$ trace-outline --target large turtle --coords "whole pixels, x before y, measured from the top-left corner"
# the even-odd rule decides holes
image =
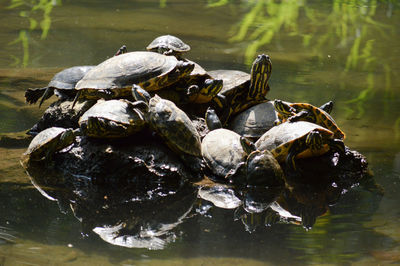
[[[280,100],[275,100],[274,103],[275,108],[283,121],[288,120],[289,122],[302,121],[306,121],[314,123],[324,127],[328,129],[333,132],[335,137],[341,139],[345,139],[345,134],[338,126],[334,120],[324,109],[331,109],[330,101],[319,108],[315,106],[308,103],[287,103]]]
[[[223,80],[223,87],[219,94],[222,96],[219,98],[214,98],[215,105],[223,115],[222,120],[223,124],[225,125],[231,116],[259,103],[266,101],[266,95],[270,89],[268,83],[268,81],[271,75],[272,66],[271,61],[268,55],[262,54],[257,56],[252,65],[250,74],[236,70],[219,70],[209,71],[209,74],[214,78]],[[226,100],[221,101],[222,97]]]
[[[77,95],[74,100],[83,99],[89,99],[130,97],[132,85],[136,84],[148,91],[153,91],[162,89],[176,82],[183,77],[190,74],[194,68],[194,64],[187,62],[180,61],[173,56],[166,56],[158,53],[150,52],[131,52],[110,58],[95,67],[86,74],[76,85]]]
[[[30,88],[26,90],[25,95],[26,102],[30,104],[34,104],[41,98],[39,107],[46,99],[51,97],[55,93],[59,98],[63,99],[72,98],[76,95],[75,86],[78,81],[82,79],[87,72],[95,66],[75,66],[63,70],[54,75],[54,76],[46,87],[34,89]]]
[[[146,123],[145,122],[143,112],[145,112],[146,106],[143,102],[135,102],[133,103],[127,100],[120,99],[106,101],[100,100],[82,115],[79,120],[79,125],[84,135],[96,138],[119,138],[131,135],[143,129]]]
[[[343,153],[345,148],[344,143],[340,140],[335,138],[333,132],[316,124],[304,121],[299,121],[297,122],[284,122],[272,128],[261,136],[257,141],[255,145],[258,150],[269,150],[277,160],[279,162],[285,162],[289,169],[296,170],[295,159],[298,158],[304,158],[322,155],[331,149]]]
[[[202,141],[202,156],[212,173],[229,181],[235,184],[242,185],[258,185],[279,186],[283,184],[283,172],[279,164],[270,152],[265,150],[261,151],[256,149],[254,144],[238,134],[227,129],[221,128],[217,128],[220,124],[214,110],[208,109],[206,113],[206,121],[211,131],[206,135]]]
[[[58,127],[52,127],[42,131],[37,135],[33,138],[26,152],[22,156],[21,162],[25,167],[29,161],[36,161],[45,160],[51,158],[52,154],[57,151],[69,146],[74,142],[76,136],[80,134],[80,130],[74,130],[70,128],[67,129]]]
[[[149,51],[157,52],[161,54],[168,55],[173,55],[177,57],[177,58],[181,58],[182,53],[188,52],[190,50],[190,46],[185,43],[180,39],[177,37],[170,35],[163,35],[154,39],[146,48]]]
[[[145,118],[149,125],[166,143],[170,147],[172,151],[176,152],[184,161],[188,162],[193,169],[197,169],[200,163],[198,159],[201,158],[201,142],[200,137],[195,127],[189,117],[171,101],[162,98],[157,95],[150,98],[148,92],[135,84],[132,88],[133,97],[139,102],[144,102],[148,104],[148,108],[145,114]]]

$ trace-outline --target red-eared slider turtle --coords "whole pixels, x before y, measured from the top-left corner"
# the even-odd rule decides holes
[[[267,131],[275,125],[275,121],[278,119],[278,115],[275,110],[273,101],[270,101],[258,104],[242,112],[235,116],[229,124],[229,128],[240,135],[254,141],[260,137]]]
[[[52,127],[42,131],[37,135],[33,138],[27,150],[22,157],[22,164],[26,166],[29,161],[38,161],[50,158],[53,153],[66,147],[70,145],[74,142],[76,135],[80,134],[79,130],[68,129],[57,127]]]
[[[147,107],[143,102],[135,102],[133,103],[127,100],[120,99],[120,100],[99,101],[83,114],[79,120],[79,124],[83,134],[90,137],[101,138],[119,138],[131,135],[143,129],[146,123],[145,122],[143,113]]]
[[[328,129],[334,133],[335,138],[341,139],[345,139],[345,134],[337,125],[334,120],[327,112],[322,109],[307,103],[292,103],[288,104],[280,100],[275,100],[274,103],[275,108],[280,115],[283,121],[287,120],[290,122],[302,121],[306,121],[317,124],[324,127]],[[329,102],[321,107],[328,108],[329,105],[330,107]]]
[[[255,145],[251,142],[232,131],[221,128],[212,128],[220,125],[214,112],[212,109],[208,109],[206,115],[206,121],[211,130],[204,138],[202,142],[202,155],[207,165],[213,174],[226,179],[235,184],[261,185],[279,186],[283,184],[283,173],[278,162],[269,151],[265,151],[256,150]]]
[[[201,104],[210,102],[214,97],[216,97],[221,90],[223,86],[223,81],[220,79],[215,79],[203,68],[198,64],[188,60],[184,61],[194,64],[194,68],[192,72],[188,75],[179,80],[178,82],[165,89],[155,92],[161,97],[170,100],[179,105],[183,104],[192,103],[197,103]]]
[[[209,71],[209,74],[214,78],[223,80],[223,87],[219,94],[226,100],[222,101],[218,98],[215,98],[215,104],[219,110],[227,109],[222,118],[225,125],[231,116],[259,103],[266,101],[266,95],[270,89],[268,83],[268,81],[271,75],[272,66],[271,61],[268,55],[261,54],[257,56],[252,65],[251,72],[250,74],[241,71],[233,70],[219,70]],[[224,112],[220,111],[221,115]]]
[[[189,117],[171,101],[163,99],[157,95],[150,98],[149,94],[139,86],[135,85],[132,88],[133,97],[139,102],[148,101],[148,109],[144,117],[151,127],[165,142],[171,149],[173,151],[180,155],[183,160],[189,163],[199,164],[199,158],[201,158],[201,144],[200,137],[195,127]],[[190,165],[194,170],[198,167],[195,165]]]
[[[272,128],[260,137],[255,145],[258,150],[269,150],[277,160],[279,162],[286,162],[288,167],[294,170],[296,169],[295,162],[295,158],[301,158],[317,156],[324,154],[330,149],[332,149],[343,153],[345,148],[343,143],[340,139],[335,139],[333,132],[316,124],[304,121],[300,121],[296,122],[284,122]]]
[[[161,54],[168,55],[173,55],[179,58],[181,58],[182,53],[188,52],[190,50],[190,46],[185,43],[180,39],[174,36],[170,35],[165,35],[157,37],[145,48],[149,51],[157,52]]]
[[[95,66],[75,66],[63,70],[59,72],[54,76],[46,87],[33,89],[27,89],[25,93],[25,98],[27,103],[32,104],[36,103],[41,97],[40,105],[47,99],[53,95],[54,92],[57,96],[62,99],[73,98],[76,94],[75,86],[78,81],[82,79],[87,72]]]
[[[139,85],[147,91],[153,91],[165,88],[176,82],[183,77],[190,74],[194,68],[194,64],[187,62],[180,61],[173,56],[167,56],[152,52],[131,52],[110,58],[95,67],[91,70],[77,83],[76,88],[78,91],[75,101],[79,99],[95,99],[104,98],[109,99],[114,98],[127,97],[131,97],[131,89],[133,84]]]

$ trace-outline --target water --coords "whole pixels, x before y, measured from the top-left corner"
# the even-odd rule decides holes
[[[240,221],[234,221],[232,211],[213,207],[207,215],[199,215],[185,219],[174,228],[176,238],[162,250],[132,249],[112,245],[102,240],[94,232],[85,237],[80,223],[71,212],[64,214],[55,202],[43,197],[31,184],[18,159],[27,146],[0,147],[0,265],[19,265],[28,262],[39,265],[62,264],[124,265],[139,264],[268,264],[274,265],[337,264],[375,265],[385,263],[399,262],[400,216],[398,211],[400,166],[400,89],[398,84],[400,47],[399,30],[400,23],[398,2],[392,1],[329,1],[322,4],[317,1],[220,1],[221,6],[207,6],[218,1],[120,1],[113,3],[106,1],[64,1],[52,6],[48,18],[40,8],[31,12],[31,6],[25,5],[9,9],[10,2],[0,4],[0,23],[2,27],[0,43],[0,133],[17,132],[30,128],[41,115],[44,109],[26,105],[23,96],[25,88],[45,86],[54,73],[65,67],[96,64],[113,55],[122,44],[126,44],[129,50],[142,50],[156,36],[169,33],[178,36],[193,47],[187,57],[208,69],[226,68],[249,71],[251,62],[259,52],[271,55],[273,69],[269,98],[309,102],[318,106],[332,99],[335,103],[333,116],[347,135],[346,145],[366,156],[376,179],[386,190],[383,198],[360,188],[352,189],[307,231],[300,226],[283,224],[260,229],[250,235]],[[2,231],[17,236],[12,242],[2,238]]]

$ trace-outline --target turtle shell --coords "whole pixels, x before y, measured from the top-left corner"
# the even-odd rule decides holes
[[[283,162],[286,158],[288,154],[290,147],[297,141],[304,141],[308,133],[314,130],[318,131],[322,136],[324,140],[334,138],[333,132],[313,123],[302,121],[297,122],[286,122],[272,128],[261,136],[255,144],[258,150],[267,150],[271,151],[274,156],[279,162]],[[319,150],[313,152],[309,149],[307,149],[297,155],[296,158],[301,158],[317,156],[321,155],[327,152],[329,149],[328,145],[323,145],[323,148]]]
[[[87,72],[95,66],[75,66],[63,70],[54,75],[47,87],[35,89],[27,89],[25,94],[26,102],[32,104],[37,102],[40,97],[46,97],[46,99],[53,95],[53,91],[49,92],[47,96],[43,96],[48,89],[54,90],[54,93],[60,98],[65,98],[72,97],[76,94],[75,87],[78,81],[82,79]]]
[[[37,135],[33,138],[27,150],[23,155],[23,161],[30,160],[39,160],[43,158],[47,154],[66,147],[70,145],[74,140],[74,134],[72,129],[67,129],[59,127],[52,127],[46,129],[42,131]]]
[[[214,130],[210,131],[204,138],[201,145],[203,158],[209,169],[217,176],[221,177],[225,177],[230,171],[235,169],[238,164],[244,161],[247,155],[242,146],[240,142],[240,135],[230,130],[221,128]]]
[[[180,39],[174,36],[170,35],[163,35],[154,39],[146,48],[147,50],[156,52],[158,51],[162,51],[171,52],[168,54],[172,54],[175,52],[181,53],[186,52],[190,50],[190,46],[185,43]]]
[[[197,157],[201,157],[201,144],[200,137],[195,127],[190,119],[185,112],[180,109],[172,102],[156,95],[150,99],[149,104],[148,112],[147,114],[150,125],[166,142],[166,143],[171,149],[179,154],[189,154]]]
[[[274,126],[274,122],[278,119],[278,115],[274,107],[273,101],[268,101],[254,106],[240,113],[233,118],[228,127],[233,131],[244,137],[254,140],[256,140],[263,135],[263,134]]]
[[[135,107],[132,103],[126,100],[110,100],[108,101],[99,101],[84,113],[79,120],[79,124],[84,134],[91,137],[100,138],[117,138],[129,136],[143,129],[145,125],[143,114],[138,110]]]
[[[131,52],[110,58],[90,70],[76,85],[76,89],[85,91],[83,97],[88,98],[113,98],[130,96],[131,92],[131,88],[133,84],[139,85],[144,89],[148,91],[158,90],[169,86],[190,73],[194,67],[192,63],[180,61],[173,56],[166,56],[158,53],[150,52]]]
[[[223,87],[220,93],[226,97],[233,97],[239,91],[243,88],[248,90],[248,88],[250,84],[250,74],[242,71],[236,70],[214,70],[208,72],[210,76],[211,76],[215,79],[219,79],[223,80]]]

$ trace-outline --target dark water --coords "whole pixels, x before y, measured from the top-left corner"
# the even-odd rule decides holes
[[[173,241],[162,250],[131,249],[108,244],[93,233],[85,236],[79,220],[70,212],[63,214],[57,204],[42,196],[31,184],[19,163],[19,157],[26,147],[0,148],[0,265],[21,265],[26,262],[39,265],[62,264],[96,265],[119,264],[129,265],[140,264],[269,264],[273,265],[334,264],[375,265],[385,263],[400,263],[400,219],[399,206],[400,174],[400,89],[399,85],[400,31],[399,4],[395,1],[326,1],[322,4],[318,1],[190,1],[168,0],[164,1],[119,1],[115,3],[107,1],[53,1],[36,9],[22,1],[20,6],[9,8],[11,1],[0,2],[0,118],[0,132],[16,132],[30,128],[45,110],[24,104],[23,92],[26,88],[44,86],[56,71],[69,66],[96,64],[113,55],[122,44],[126,44],[129,50],[143,50],[154,37],[164,34],[175,34],[193,47],[187,56],[207,69],[229,68],[249,71],[251,62],[259,52],[269,54],[273,63],[270,98],[313,103],[319,105],[330,100],[335,102],[333,116],[347,135],[346,145],[366,156],[376,181],[386,190],[383,197],[357,187],[342,196],[339,202],[330,208],[328,213],[318,218],[313,228],[308,231],[297,225],[282,224],[261,228],[251,235],[240,221],[233,221],[233,211],[213,207],[207,215],[197,215],[186,219],[174,228]],[[6,234],[16,235],[17,239],[5,239]],[[180,212],[184,213],[190,208],[183,206]]]

